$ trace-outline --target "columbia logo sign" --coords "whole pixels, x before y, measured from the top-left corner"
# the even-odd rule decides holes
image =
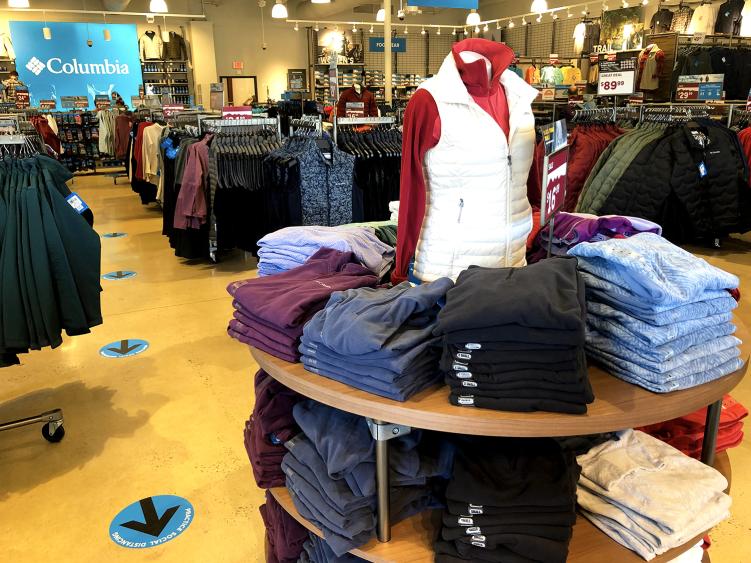
[[[41,61],[35,57],[33,57],[26,63],[26,68],[36,75],[38,76],[44,70],[46,65]]]
[[[77,59],[73,59],[65,62],[59,57],[53,57],[44,62],[40,60],[36,57],[32,57],[26,64],[26,68],[33,73],[38,76],[46,69],[53,74],[101,75],[122,74],[126,75],[129,74],[129,68],[127,64],[121,64],[117,59],[113,62],[105,58],[101,63],[79,63]]]

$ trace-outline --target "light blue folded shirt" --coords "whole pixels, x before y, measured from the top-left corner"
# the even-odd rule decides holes
[[[568,254],[578,257],[580,269],[623,288],[624,294],[618,296],[623,300],[636,304],[653,303],[664,306],[677,306],[705,299],[706,291],[738,288],[739,280],[736,276],[713,266],[704,260],[680,248],[655,233],[640,233],[628,238],[580,244],[570,250]]]
[[[383,276],[389,269],[395,257],[395,249],[379,240],[372,227],[342,225],[337,227],[315,226],[298,226],[282,228],[259,239],[259,268],[264,267],[266,263],[280,263],[285,268],[288,264],[284,257],[278,255],[286,251],[286,256],[294,261],[301,260],[297,265],[301,264],[321,248],[329,248],[345,252],[350,251],[367,267],[379,276]],[[275,249],[280,249],[276,256],[272,253]]]
[[[738,304],[736,300],[728,294],[717,298],[692,303],[647,315],[623,309],[619,304],[614,302],[608,303],[598,301],[598,296],[588,292],[587,307],[588,312],[597,316],[611,318],[634,330],[639,330],[644,323],[657,326],[663,326],[732,311],[737,308]],[[639,320],[635,325],[634,320]]]

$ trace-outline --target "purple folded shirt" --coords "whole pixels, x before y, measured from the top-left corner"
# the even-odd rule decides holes
[[[342,252],[322,247],[301,266],[274,276],[248,279],[231,283],[227,289],[244,310],[252,314],[252,316],[280,329],[292,329],[302,327],[311,314],[324,307],[330,296],[335,291],[364,287],[374,287],[379,279],[367,268],[359,264],[352,252]]]
[[[282,329],[269,324],[242,309],[236,309],[233,315],[234,319],[245,325],[254,327],[258,331],[263,333],[286,345],[298,347],[303,331],[303,326],[297,327],[293,329]]]
[[[299,361],[299,353],[296,351],[294,355],[268,346],[263,342],[252,337],[236,331],[228,327],[228,334],[239,341],[262,350],[283,360],[295,363]]]

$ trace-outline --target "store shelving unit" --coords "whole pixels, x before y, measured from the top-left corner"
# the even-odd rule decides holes
[[[441,528],[438,512],[425,512],[391,526],[388,511],[388,476],[388,438],[403,435],[416,428],[469,435],[516,437],[551,437],[590,434],[643,426],[685,415],[709,404],[702,460],[717,467],[729,476],[729,462],[726,454],[713,455],[722,398],[740,382],[746,373],[748,362],[739,370],[721,379],[689,389],[665,394],[656,394],[613,377],[598,367],[589,367],[590,381],[596,398],[585,415],[570,415],[546,412],[521,413],[457,407],[448,402],[448,387],[443,386],[427,389],[402,403],[379,397],[307,371],[300,363],[292,364],[251,347],[251,354],[260,367],[282,384],[303,395],[327,405],[367,418],[376,443],[378,505],[378,538],[351,552],[369,561],[403,563],[433,561],[433,542]],[[605,561],[636,563],[643,559],[607,536],[580,516],[575,526],[568,559],[571,563],[601,563]],[[320,531],[297,512],[286,488],[273,488],[271,492],[288,513],[308,529],[321,536]],[[699,537],[654,559],[654,563],[668,562],[700,541]],[[736,318],[743,357],[748,358],[751,345],[746,327]]]
[[[190,106],[194,97],[192,73],[187,60],[147,60],[141,62],[144,85],[150,84],[154,87],[153,94],[170,94],[174,103]]]

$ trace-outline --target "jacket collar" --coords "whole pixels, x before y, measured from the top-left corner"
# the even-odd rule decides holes
[[[478,39],[469,39],[456,44],[452,50],[446,57],[434,79],[438,82],[439,87],[430,90],[436,102],[454,103],[466,105],[473,105],[474,101],[462,79],[457,65],[455,53],[469,50],[480,53],[487,57],[487,53],[493,56],[489,57],[492,65],[495,57],[497,62],[502,55],[493,55],[494,51],[498,54],[501,49],[511,51],[507,46],[486,40]],[[506,69],[497,76],[495,67],[493,67],[494,73],[493,80],[497,80],[504,89],[510,108],[519,103],[531,103],[538,95],[538,91],[529,85],[513,71]],[[472,48],[461,47],[472,41]],[[492,47],[482,46],[489,43]]]

